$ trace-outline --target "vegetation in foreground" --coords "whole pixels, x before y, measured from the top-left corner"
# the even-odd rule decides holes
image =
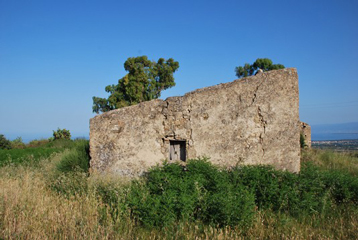
[[[88,175],[88,141],[71,141],[71,146],[46,158],[36,159],[36,157],[17,164],[4,164],[0,169],[0,238],[8,239],[27,238],[70,238],[91,239],[95,238],[108,239],[210,239],[271,238],[324,239],[330,238],[355,239],[358,223],[358,159],[356,155],[315,150],[304,151],[302,158],[302,170],[299,175],[276,170],[267,166],[241,166],[228,170],[213,166],[205,159],[190,160],[185,167],[175,164],[165,164],[161,167],[155,167],[143,178],[131,181],[113,176]]]

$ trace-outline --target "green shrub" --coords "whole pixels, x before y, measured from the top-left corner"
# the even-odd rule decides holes
[[[185,167],[175,163],[170,164],[166,162],[162,167],[156,167],[150,170],[143,182],[137,181],[133,183],[129,195],[128,203],[133,217],[145,226],[150,227],[156,226],[157,227],[169,226],[178,221],[183,220],[194,221],[199,220],[205,223],[212,224],[216,226],[250,226],[254,215],[254,197],[244,186],[232,185],[226,173],[218,168],[213,166],[208,161],[201,159],[196,160],[189,160]]]
[[[274,211],[291,211],[298,208],[297,203],[299,202],[297,188],[298,176],[289,172],[276,170],[270,166],[258,165],[260,166],[245,166],[234,168],[230,173],[231,181],[237,184],[242,184],[248,188],[255,196],[255,200],[256,206],[260,209],[271,209]]]
[[[200,219],[205,223],[210,223],[216,226],[224,227],[225,226],[232,226],[249,227],[251,223],[254,216],[254,211],[255,207],[254,200],[254,195],[249,192],[245,186],[241,185],[234,186],[231,184],[227,184],[223,183],[218,185],[218,190],[208,195],[206,200],[203,205],[203,208]]]
[[[339,171],[323,170],[311,163],[304,163],[299,174],[276,170],[269,166],[240,166],[227,171],[213,166],[206,160],[199,159],[197,160],[189,160],[185,167],[178,164],[170,164],[166,163],[161,167],[156,167],[150,170],[143,182],[137,181],[132,185],[128,200],[128,205],[134,218],[145,226],[151,227],[155,226],[160,227],[169,226],[181,220],[197,221],[218,226],[249,226],[254,213],[255,204],[259,209],[285,213],[295,217],[302,217],[313,214],[317,215],[324,214],[332,209],[333,204],[358,203],[358,180],[353,176]]]
[[[316,205],[322,208],[330,201],[334,201],[335,204],[341,204],[349,202],[358,203],[358,180],[356,176],[352,175],[345,171],[332,169],[334,170],[321,169],[319,166],[315,165],[311,162],[306,162],[308,163],[303,164],[300,175],[300,184],[303,192],[303,190],[307,193],[308,192],[312,192],[311,194],[315,196],[314,202],[316,202]],[[325,154],[322,156],[326,156]]]
[[[114,221],[115,220],[121,217],[125,216],[127,217],[128,208],[126,200],[129,191],[129,187],[121,185],[117,182],[105,181],[96,181],[95,188],[96,195],[102,200],[102,202],[106,204],[105,208],[101,209],[104,213],[105,212],[109,211]],[[106,215],[102,216],[106,218]]]
[[[240,183],[248,187],[248,188],[255,196],[255,200],[256,206],[260,209],[266,210],[269,209],[276,212],[282,212],[287,213],[293,216],[302,216],[306,214],[319,213],[323,213],[331,204],[330,191],[326,186],[324,179],[324,173],[312,164],[305,164],[302,168],[300,174],[296,174],[285,171],[276,170],[269,166],[246,166],[239,168],[233,169],[230,174],[233,182]]]
[[[17,137],[17,138],[11,141],[11,145],[12,149],[22,149],[26,148],[26,146],[23,142],[22,138],[21,137]]]
[[[11,149],[11,143],[10,141],[6,139],[4,135],[0,134],[0,149]]]
[[[53,131],[53,134],[54,140],[63,139],[69,139],[67,140],[71,139],[71,135],[69,130],[57,128],[59,129],[57,131]]]
[[[78,171],[85,172],[87,173],[89,169],[89,163],[90,159],[89,152],[89,141],[85,140],[80,140],[75,142],[75,148],[71,149],[68,153],[64,154],[61,160],[57,165],[57,170],[64,173]]]
[[[296,212],[297,215],[300,214],[324,213],[330,209],[332,199],[329,188],[328,189],[324,180],[324,171],[320,170],[318,167],[311,163],[306,163],[301,165],[301,171],[299,175],[299,182],[298,187],[299,197],[298,212]]]
[[[335,170],[331,170],[329,171],[325,171],[323,177],[323,181],[326,187],[330,192],[333,200],[337,204],[349,203],[351,202],[357,205],[358,201],[358,178],[341,171]]]
[[[88,188],[87,177],[88,177],[89,163],[90,159],[89,152],[89,141],[85,140],[75,141],[66,140],[72,142],[73,147],[63,154],[61,159],[56,166],[56,170],[53,174],[50,186],[53,190],[66,196],[69,196],[77,194],[83,194],[87,192]]]
[[[42,147],[46,146],[49,142],[49,141],[50,140],[46,139],[35,140],[37,139],[30,141],[27,145],[27,147],[34,148],[38,147]]]

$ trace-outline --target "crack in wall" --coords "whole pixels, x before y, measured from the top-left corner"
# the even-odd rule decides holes
[[[252,106],[255,102],[257,97],[257,93],[260,87],[263,83],[262,81],[259,85],[257,85],[254,91],[254,92],[251,104],[249,105]]]
[[[257,93],[259,89],[267,79],[267,75],[265,75],[265,79],[258,84],[260,85],[257,85],[254,91],[254,92],[251,104],[249,105],[252,106],[255,102],[257,97]]]
[[[260,124],[263,128],[264,134],[266,133],[266,127],[267,121],[265,120],[264,119],[263,115],[262,115],[260,106],[258,106],[257,109],[259,119],[260,123]]]
[[[258,106],[257,109],[259,119],[261,127],[263,128],[263,133],[260,133],[259,140],[261,145],[262,155],[262,159],[263,159],[265,154],[265,150],[263,146],[263,141],[264,141],[263,137],[263,134],[267,133],[266,132],[266,126],[267,122],[264,118],[263,114],[262,114],[260,106]]]

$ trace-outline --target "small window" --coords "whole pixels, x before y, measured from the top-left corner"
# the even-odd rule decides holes
[[[169,159],[172,160],[179,160],[186,161],[186,142],[185,140],[183,141],[174,140],[170,141],[170,154]]]

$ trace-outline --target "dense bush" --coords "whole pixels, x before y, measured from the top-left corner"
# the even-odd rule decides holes
[[[26,148],[26,146],[21,137],[17,137],[17,138],[11,141],[11,145],[12,149],[22,149]]]
[[[54,140],[63,139],[71,139],[71,135],[69,130],[63,129],[58,128],[57,131],[53,131],[53,136]]]
[[[61,160],[57,165],[57,170],[64,173],[78,171],[84,172],[88,172],[89,166],[90,157],[89,154],[89,142],[86,140],[79,140],[74,142],[75,143],[75,147],[68,152],[64,154]]]
[[[113,220],[119,219],[124,217],[128,218],[129,214],[128,213],[129,208],[128,207],[127,197],[129,192],[130,188],[128,184],[124,184],[116,178],[116,181],[106,179],[108,180],[106,181],[101,180],[97,180],[94,185],[95,190],[96,194],[102,201],[106,205],[100,210],[104,213],[109,212]],[[107,216],[106,214],[102,214],[105,219]]]
[[[276,170],[268,166],[246,166],[232,170],[230,174],[233,182],[239,182],[248,187],[248,189],[254,193],[255,197],[255,202],[259,209],[269,209],[275,211],[284,212],[294,216],[316,213],[323,213],[330,209],[332,203],[339,204],[345,202],[358,202],[358,179],[355,177],[343,172],[322,170],[311,163],[306,163],[302,165],[301,173],[297,174]]]
[[[50,186],[53,190],[66,196],[72,196],[78,194],[83,194],[87,192],[88,188],[87,180],[88,174],[90,157],[89,154],[89,141],[85,140],[78,140],[74,141],[68,140],[73,146],[63,153],[60,161],[56,165],[56,170],[53,174],[51,179]],[[68,144],[66,140],[62,140],[66,145]]]
[[[358,178],[341,171],[335,170],[325,171],[322,178],[325,186],[329,191],[331,195],[332,199],[336,204],[340,204],[347,203],[351,202],[358,205]]]
[[[339,205],[343,203],[358,203],[358,179],[348,174],[338,171],[330,171],[322,170],[310,163],[304,163],[299,174],[276,170],[269,166],[243,166],[234,168],[229,171],[220,169],[211,165],[208,161],[200,160],[189,160],[186,167],[176,164],[165,163],[162,167],[157,167],[150,170],[143,182],[137,181],[133,184],[129,195],[128,204],[134,217],[145,226],[166,226],[180,220],[199,221],[217,226],[248,226],[251,222],[254,212],[254,205],[259,209],[288,214],[294,217],[299,217],[314,214],[323,214],[329,212],[334,204]]]
[[[4,135],[0,134],[0,149],[11,149],[11,143],[10,141],[6,139]]]
[[[146,226],[168,226],[179,220],[200,221],[217,226],[248,226],[252,222],[254,214],[254,195],[249,192],[243,185],[235,185],[230,183],[227,173],[212,165],[206,160],[198,159],[200,160],[189,160],[185,167],[175,163],[172,164],[166,163],[161,167],[156,167],[152,169],[145,178],[144,183],[139,181],[133,183],[129,196],[128,202],[133,217]]]
[[[271,209],[274,211],[283,211],[292,210],[297,208],[297,203],[299,202],[297,189],[298,179],[298,175],[287,172],[275,170],[273,167],[267,166],[244,166],[240,167],[236,167],[229,172],[230,176],[232,182],[246,186],[255,196],[255,200],[256,206],[260,209]]]

